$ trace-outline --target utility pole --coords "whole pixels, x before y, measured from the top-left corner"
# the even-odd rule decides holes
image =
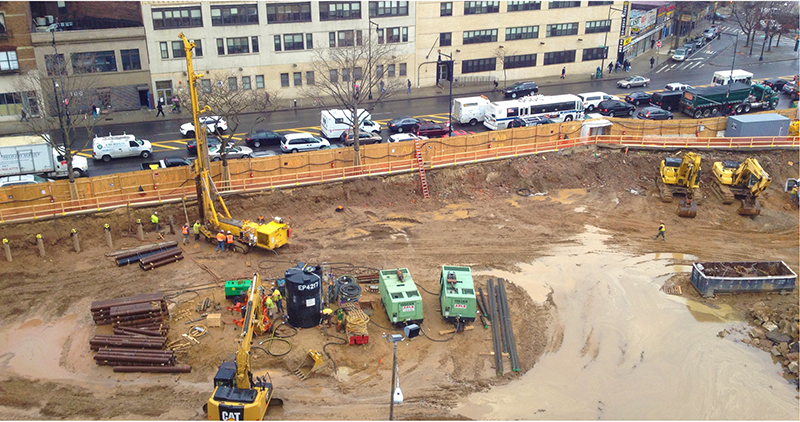
[[[368,19],[368,78],[369,90],[368,99],[373,100],[372,87],[375,83],[372,79],[373,66],[372,62],[371,43],[371,25],[376,25],[376,33],[380,30],[378,24]]]
[[[61,107],[68,105],[69,100],[66,96],[63,80],[61,84],[56,82],[56,77],[63,76],[66,72],[66,61],[60,61],[55,38],[55,31],[51,30],[52,40],[52,45],[54,49],[53,72],[52,82],[54,95],[55,104],[58,116],[59,128],[62,135],[62,141],[64,149],[64,155],[70,176],[70,183],[69,187],[72,199],[77,199],[77,190],[75,186],[75,181],[72,175],[72,155],[69,149],[71,142],[68,142],[69,130],[71,123],[68,110]],[[59,98],[59,87],[62,95]]]
[[[447,75],[449,82],[448,113],[448,138],[452,133],[452,89],[453,81],[454,63],[452,55],[445,54],[439,51],[439,58],[437,62],[446,64],[448,70]],[[443,62],[441,61],[441,55],[446,57],[450,60]],[[441,70],[438,68],[437,72]]]

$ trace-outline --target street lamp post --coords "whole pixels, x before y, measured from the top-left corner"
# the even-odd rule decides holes
[[[396,386],[397,364],[397,343],[408,339],[417,337],[422,329],[416,324],[411,324],[404,327],[404,336],[399,334],[384,334],[383,337],[393,343],[392,378],[390,392],[390,412],[388,420],[393,420],[393,408],[396,401],[398,404],[402,403],[403,399],[399,386]]]
[[[369,50],[368,55],[368,70],[369,74],[368,76],[369,90],[368,99],[371,100],[373,99],[372,88],[374,81],[372,79],[372,65],[371,42],[371,25],[376,25],[376,34],[380,30],[378,24],[369,19],[368,22],[368,42],[369,46],[368,47]]]
[[[451,53],[450,55],[443,53],[439,52],[439,58],[438,62],[442,63],[441,62],[441,56],[445,56],[449,59],[447,66],[448,70],[449,88],[448,109],[449,107],[448,116],[448,138],[452,133],[452,87],[453,83],[454,63],[453,58]]]
[[[608,38],[608,34],[611,30],[610,27],[608,32],[607,30],[605,33],[604,41],[603,45],[606,50],[605,54],[601,60],[601,76],[603,71],[604,72],[605,68],[605,60],[609,49],[607,44]],[[611,21],[611,14],[612,10],[622,12],[622,9],[613,8],[612,6],[609,6],[608,17],[607,15],[607,20]]]

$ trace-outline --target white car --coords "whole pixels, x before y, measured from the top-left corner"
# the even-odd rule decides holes
[[[285,135],[281,141],[280,148],[285,153],[289,152],[294,153],[303,151],[320,150],[330,146],[330,144],[328,140],[318,137],[306,132],[307,133],[294,133]]]
[[[223,132],[227,130],[227,123],[224,118],[217,116],[203,116],[198,118],[201,125],[205,125],[208,133]],[[180,130],[181,134],[185,137],[195,137],[195,129],[192,121],[181,125]]]
[[[664,87],[665,92],[666,91],[687,91],[685,90],[693,89],[693,86],[687,84],[679,83],[670,83]]]
[[[248,158],[252,156],[253,151],[251,148],[243,146],[229,146],[226,151],[228,159],[239,158]],[[221,156],[220,145],[215,145],[213,146],[209,146],[209,156],[212,161],[221,161]]]
[[[611,95],[604,92],[589,92],[585,93],[581,93],[576,95],[582,100],[584,108],[586,112],[590,112],[596,109],[596,108],[600,102],[610,100],[620,100],[620,98],[614,95]]]
[[[678,48],[673,52],[672,59],[676,61],[685,61],[689,54],[689,51],[685,48],[681,47],[679,48]]]
[[[0,177],[0,187],[10,186],[17,185],[23,185],[39,183],[51,182],[54,180],[41,177],[42,176],[27,174],[29,175],[16,175],[10,176]]]
[[[419,140],[426,140],[430,138],[423,136],[419,136],[412,133],[397,133],[399,134],[390,135],[387,142],[392,143],[406,141],[412,141],[416,139]]]

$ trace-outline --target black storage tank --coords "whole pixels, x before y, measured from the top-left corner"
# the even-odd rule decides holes
[[[285,282],[288,320],[289,324],[298,328],[310,328],[319,325],[322,311],[322,284],[321,271],[319,267],[305,264],[301,262],[294,267],[288,269],[285,273]]]

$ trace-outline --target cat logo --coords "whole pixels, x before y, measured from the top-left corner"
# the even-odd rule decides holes
[[[241,412],[235,412],[221,411],[221,420],[226,421],[239,421],[243,420]]]

